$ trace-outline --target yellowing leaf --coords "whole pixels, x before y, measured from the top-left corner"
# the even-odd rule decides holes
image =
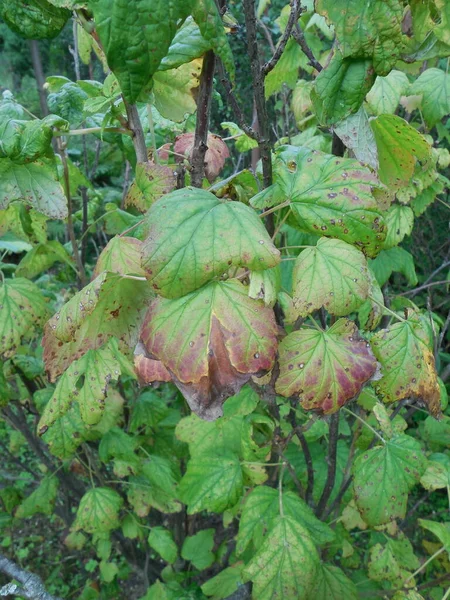
[[[129,189],[125,201],[125,207],[134,206],[141,212],[146,212],[154,202],[162,196],[174,190],[176,186],[176,177],[174,171],[168,166],[147,162],[145,163],[137,163],[136,168],[136,177]]]
[[[176,298],[198,288],[218,275],[222,275],[232,267],[245,267],[255,271],[259,271],[273,267],[279,262],[279,251],[275,248],[262,223],[253,210],[239,202],[228,202],[217,198],[210,193],[202,190],[187,188],[169,194],[152,205],[147,215],[148,234],[144,243],[142,263],[150,282],[157,293],[168,298]]]
[[[93,278],[97,277],[105,271],[122,275],[132,274],[134,275],[143,276],[144,272],[141,266],[141,253],[142,241],[129,237],[114,236],[108,243],[101,253],[97,261],[93,274]]]
[[[197,110],[196,95],[199,84],[202,65],[202,59],[197,59],[190,62],[169,70],[159,71],[154,75],[153,84],[154,103],[156,108],[162,116],[175,122],[181,122],[185,120],[187,115],[193,114]]]
[[[340,240],[321,238],[315,246],[302,251],[296,260],[293,273],[293,296],[294,308],[299,316],[305,316],[324,306],[329,313],[340,316],[348,315],[359,307],[367,297],[369,289],[369,278],[367,262],[363,254],[359,250]]]
[[[407,76],[403,71],[392,70],[387,76],[383,77],[378,76],[373,86],[367,96],[367,102],[370,108],[376,115],[389,114],[394,114],[400,102],[400,98],[407,93],[409,86],[409,81]]]
[[[412,209],[407,206],[402,206],[398,204],[394,204],[390,208],[385,217],[387,228],[387,235],[383,245],[385,250],[391,248],[401,243],[405,236],[409,236],[412,231],[414,223],[414,214]]]
[[[362,387],[375,373],[376,363],[368,343],[361,338],[354,323],[345,319],[341,319],[326,331],[305,328],[292,332],[280,343],[279,350],[280,373],[276,383],[276,392],[286,397],[297,396],[302,407],[307,410],[319,410],[326,414],[335,412],[360,392]]]
[[[73,531],[83,530],[88,533],[97,534],[105,533],[120,526],[119,515],[119,511],[123,503],[123,501],[119,494],[110,488],[95,487],[84,494],[78,507],[76,517],[72,527]]]
[[[234,279],[224,282],[212,282],[196,291],[175,300],[158,298],[151,305],[140,336],[149,355],[161,361],[171,374],[174,381],[186,398],[193,411],[203,418],[213,420],[222,415],[222,404],[226,398],[233,395],[255,374],[271,370],[275,356],[277,328],[272,310],[259,301],[248,298],[246,287]]]

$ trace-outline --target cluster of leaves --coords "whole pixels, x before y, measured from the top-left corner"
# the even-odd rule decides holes
[[[440,60],[450,55],[450,15],[443,1],[323,0],[283,7],[277,21],[281,35],[278,46],[253,81],[260,133],[245,125],[237,109],[238,123],[222,121],[235,147],[208,131],[212,73],[207,69],[217,61],[226,97],[234,107],[235,66],[229,38],[243,15],[220,11],[214,0],[135,1],[9,0],[0,7],[1,18],[22,37],[35,39],[55,37],[73,15],[78,62],[96,60],[106,69],[103,81],[55,76],[47,78],[49,116],[38,120],[7,94],[0,105],[0,246],[2,250],[0,298],[0,406],[6,423],[26,437],[46,473],[27,499],[15,486],[0,487],[4,528],[38,513],[56,513],[71,530],[64,542],[71,550],[95,554],[91,571],[98,571],[101,588],[88,581],[79,599],[114,597],[133,564],[152,572],[152,582],[142,599],[227,598],[239,589],[257,599],[358,598],[360,593],[411,599],[423,598],[415,588],[429,560],[421,566],[418,556],[450,554],[448,524],[423,518],[418,524],[439,540],[439,546],[408,535],[409,497],[449,489],[447,390],[437,371],[449,355],[444,350],[449,321],[388,289],[392,273],[402,273],[411,285],[418,283],[411,254],[399,246],[413,231],[414,222],[444,190],[450,155],[446,148],[450,77]],[[123,190],[113,181],[111,193],[97,185],[84,141],[84,166],[73,150],[79,136],[94,136],[98,163],[102,144],[111,145],[134,171],[134,181]],[[257,21],[269,37],[272,14],[267,2],[243,1],[250,55]],[[263,164],[222,177],[228,157],[259,151]],[[279,138],[267,152],[261,108],[267,100],[275,110],[274,130],[281,127]],[[51,220],[67,220],[67,244],[54,239]],[[285,111],[289,98],[296,125],[294,132]],[[430,586],[436,599],[446,576]],[[200,186],[192,186],[200,162]],[[416,412],[427,416],[415,427]]]

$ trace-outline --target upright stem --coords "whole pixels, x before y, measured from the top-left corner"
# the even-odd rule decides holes
[[[329,431],[328,467],[328,471],[327,478],[323,492],[317,506],[316,515],[319,519],[326,508],[326,505],[330,497],[335,484],[337,461],[337,446],[339,431],[339,411],[331,416]]]
[[[133,141],[137,162],[142,162],[144,163],[148,161],[148,157],[144,134],[136,104],[129,104],[124,98],[123,100],[127,115],[129,129],[133,132]]]
[[[197,105],[197,113],[194,144],[191,161],[191,182],[192,186],[201,188],[205,170],[205,157],[207,149],[207,140],[209,125],[211,103],[213,88],[213,82],[215,67],[215,56],[213,51],[208,51],[205,56],[203,61]]]

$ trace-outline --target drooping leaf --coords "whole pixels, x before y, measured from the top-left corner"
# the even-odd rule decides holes
[[[211,44],[202,37],[200,30],[198,26],[191,17],[188,17],[183,24],[178,30],[169,48],[167,55],[163,58],[159,67],[159,71],[173,69],[202,56],[211,48]]]
[[[186,537],[183,544],[181,552],[182,558],[189,561],[199,570],[203,570],[209,567],[214,561],[214,556],[212,549],[214,546],[214,539],[215,529],[205,529],[198,531],[195,535]]]
[[[276,303],[278,294],[281,288],[281,274],[278,266],[273,268],[262,271],[252,271],[250,274],[249,297],[256,299],[263,299],[266,306],[273,307]]]
[[[385,217],[385,220],[387,228],[387,234],[383,245],[384,249],[389,249],[401,243],[405,236],[409,236],[412,231],[414,223],[414,214],[411,208],[407,206],[402,206],[398,204],[394,204],[390,208]]]
[[[369,289],[368,298],[360,307],[358,313],[358,318],[361,329],[373,331],[379,324],[383,315],[384,297],[379,284],[372,270],[369,268]]]
[[[419,480],[425,469],[426,460],[419,442],[411,437],[404,435],[399,435],[381,445],[365,452],[356,458],[353,467],[354,480],[353,485],[354,495],[357,506],[365,522],[371,526],[381,525],[405,516],[408,492]]]
[[[115,236],[108,243],[101,253],[97,261],[93,274],[93,278],[95,278],[105,271],[122,275],[131,274],[142,276],[145,274],[141,266],[141,252],[142,242],[132,237],[128,237]]]
[[[445,116],[450,113],[450,74],[438,68],[431,68],[423,71],[410,88],[410,93],[423,96],[420,105],[422,110],[423,116],[428,126],[432,127]]]
[[[155,106],[162,116],[175,122],[180,122],[185,120],[186,116],[194,113],[198,107],[195,100],[199,83],[202,66],[202,59],[196,59],[190,62],[173,69],[166,71],[158,71],[153,78],[153,90]]]
[[[385,236],[385,228],[381,211],[371,191],[379,185],[374,175],[356,160],[336,157],[313,150],[283,146],[278,152],[274,167],[274,184],[253,198],[250,203],[257,208],[272,206],[288,200],[299,228],[307,232],[340,239],[348,243],[356,246],[369,256],[375,256],[381,248],[381,244]]]
[[[385,402],[393,402],[402,400],[406,398],[413,398],[425,403],[432,415],[439,416],[441,412],[440,397],[441,397],[433,353],[429,347],[428,336],[418,319],[410,318],[399,323],[395,323],[388,328],[380,331],[373,336],[371,340],[372,349],[376,357],[381,364],[383,377],[376,384],[376,389]]]
[[[207,148],[204,161],[205,165],[205,175],[211,184],[223,168],[225,161],[229,156],[229,152],[227,147],[220,137],[209,133],[207,139]],[[177,137],[174,147],[174,151],[178,154],[185,156],[190,160],[193,152],[195,133],[184,133]]]
[[[354,323],[345,319],[341,319],[326,331],[304,328],[291,333],[279,344],[279,355],[280,373],[276,383],[276,392],[287,397],[298,396],[302,407],[307,410],[315,409],[330,415],[359,393],[362,387],[375,373],[376,363],[368,343],[361,338]]]
[[[346,0],[319,0],[316,4],[316,11],[326,17],[328,21],[334,25],[339,46],[344,57],[364,57],[373,59],[375,71],[380,75],[384,75],[388,73],[397,61],[401,49],[402,35],[403,6],[400,0],[372,0],[368,2],[364,0],[354,0],[350,3]]]
[[[202,592],[207,596],[212,596],[214,600],[223,600],[232,595],[237,590],[239,586],[243,585],[242,576],[242,563],[238,566],[234,565],[235,566],[228,567],[221,571],[215,576],[204,583],[201,587]]]
[[[114,337],[119,341],[120,347],[124,352],[129,352],[138,341],[139,328],[152,295],[151,289],[146,281],[140,281],[115,273],[103,271],[99,276],[79,292],[54,315],[46,325],[43,339],[44,359],[49,376],[52,381],[72,363],[90,349],[94,350],[102,346],[110,337]]]
[[[317,600],[348,600],[358,600],[359,596],[357,587],[345,574],[341,569],[335,566],[325,564],[321,564],[317,579],[317,583],[313,590],[311,597]]]
[[[260,600],[267,600],[278,597],[288,600],[294,600],[300,597],[305,597],[311,592],[317,577],[319,565],[319,558],[315,547],[308,533],[299,523],[289,516],[281,516],[276,519],[275,525],[267,536],[262,546],[246,566],[243,572],[244,579],[253,581],[253,594]]]
[[[365,110],[362,106],[358,111],[335,125],[333,131],[342,141],[346,147],[352,151],[356,159],[363,164],[368,165],[377,171],[379,165],[378,162],[377,149],[374,136]]]
[[[139,0],[132,3],[123,3],[118,0],[92,0],[89,5],[94,14],[97,32],[105,52],[109,66],[116,76],[126,100],[134,104],[141,93],[150,81],[167,52],[176,32],[178,19],[186,17],[189,10],[189,3],[177,0],[168,4],[163,0]]]
[[[20,344],[22,338],[33,333],[36,327],[42,324],[48,312],[45,299],[37,286],[25,278],[6,279],[0,287],[0,355],[7,357],[13,355],[16,349]]]
[[[55,170],[52,164],[47,161],[40,161],[24,164],[17,164],[9,159],[0,159],[0,209],[7,208],[10,203],[20,201],[32,207],[51,218],[62,219],[67,218],[67,201],[62,187],[57,179]]]
[[[174,190],[176,186],[176,177],[173,170],[167,166],[147,162],[145,163],[137,163],[136,168],[136,177],[129,189],[125,201],[125,207],[134,206],[141,212],[146,212],[154,202],[162,196]]]
[[[52,514],[56,500],[59,482],[57,477],[50,475],[42,480],[39,485],[18,507],[15,513],[15,517],[20,518],[27,518],[39,513],[48,515]]]
[[[61,243],[56,240],[50,240],[50,241],[36,245],[26,254],[19,264],[16,270],[16,276],[25,277],[31,279],[52,267],[55,262],[62,262],[74,268],[74,264],[72,259]]]
[[[405,121],[396,115],[382,115],[371,121],[371,126],[373,130],[378,148],[379,167],[379,176],[382,182],[391,190],[395,190],[409,183],[414,173],[417,164],[422,169],[427,169],[431,160],[431,147],[423,137]]]
[[[68,9],[58,8],[45,0],[3,0],[0,6],[0,15],[3,21],[14,31],[22,37],[29,39],[40,39],[53,38],[57,36],[63,28],[72,13]]]
[[[440,523],[425,519],[419,519],[418,522],[423,528],[428,530],[436,536],[446,549],[450,556],[450,526],[448,522]]]
[[[409,87],[409,81],[407,76],[403,71],[393,70],[385,77],[378,76],[366,99],[370,108],[376,115],[389,114],[394,114],[400,102],[401,96],[405,95]]]
[[[52,128],[56,126],[63,131],[68,129],[68,123],[63,119],[54,115],[50,115],[41,120],[37,119],[30,121],[8,119],[0,121],[0,158],[9,158],[17,163],[29,163],[47,155],[52,157],[53,153],[51,145],[53,134]]]
[[[75,531],[83,530],[88,533],[97,534],[105,533],[120,526],[119,511],[124,501],[119,494],[110,488],[96,487],[85,493],[80,502],[72,529]]]
[[[243,153],[257,147],[258,145],[257,141],[247,136],[243,130],[239,126],[232,122],[221,122],[221,127],[229,131],[230,136],[233,136],[236,148],[239,152]]]
[[[238,202],[221,201],[209,192],[188,188],[173,192],[153,204],[148,213],[147,220],[149,226],[147,238],[144,243],[142,264],[153,287],[160,295],[170,298],[176,298],[198,288],[213,278],[226,272],[231,267],[244,267],[257,271],[273,267],[279,262],[279,251],[275,248],[259,218],[250,208]]]
[[[340,316],[348,315],[359,307],[367,297],[369,289],[369,279],[367,262],[364,256],[359,250],[340,240],[320,238],[317,245],[302,251],[295,262],[292,278],[293,282],[293,298],[294,308],[299,316],[305,316],[324,306],[329,313]]]
[[[243,478],[241,466],[237,456],[228,451],[218,455],[210,454],[206,456],[197,456],[190,459],[188,463],[186,472],[181,481],[178,488],[178,497],[187,507],[188,514],[194,514],[203,510],[220,513],[236,504],[243,492]]]
[[[151,548],[152,548],[167,562],[171,564],[176,561],[178,554],[178,549],[176,544],[173,539],[172,533],[168,530],[160,526],[152,527],[152,528],[148,538],[148,542]]]
[[[387,250],[382,250],[377,257],[369,262],[370,269],[375,275],[379,285],[382,286],[389,280],[393,272],[398,272],[404,275],[408,282],[412,286],[417,285],[418,280],[416,274],[413,256],[403,248],[398,247],[394,247]]]
[[[343,58],[338,50],[326,68],[322,70],[314,82],[314,86],[311,92],[311,98],[317,118],[322,125],[329,126],[338,122],[359,110],[367,93],[373,85],[375,75],[371,60],[365,59],[359,59]]]

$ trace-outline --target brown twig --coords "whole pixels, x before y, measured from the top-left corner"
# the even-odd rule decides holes
[[[271,59],[262,66],[262,71],[264,76],[274,69],[279,60],[280,59],[295,26],[300,16],[304,9],[303,9],[299,0],[291,0],[290,3],[291,9],[287,24],[284,32],[280,39]]]
[[[336,477],[337,457],[337,445],[339,434],[339,412],[332,414],[330,421],[329,433],[328,464],[328,470],[327,479],[320,499],[316,511],[316,516],[320,519],[325,509],[334,487]]]
[[[304,34],[299,25],[297,24],[292,31],[292,36],[299,45],[302,50],[309,60],[309,64],[319,72],[323,69],[322,65],[319,62],[315,57],[311,49],[308,45],[305,38]]]

